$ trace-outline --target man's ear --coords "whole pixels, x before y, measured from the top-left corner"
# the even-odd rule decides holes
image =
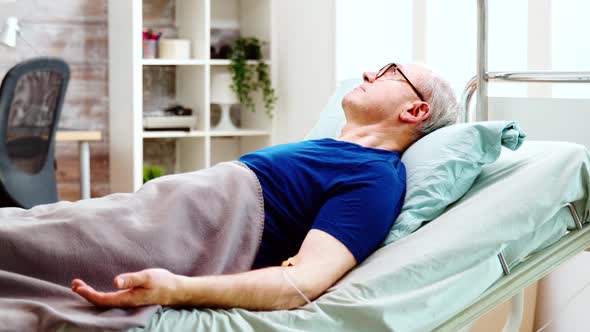
[[[416,102],[418,103],[413,103],[409,105],[407,109],[402,112],[399,117],[402,122],[411,123],[419,123],[427,119],[430,115],[429,104],[425,102]]]

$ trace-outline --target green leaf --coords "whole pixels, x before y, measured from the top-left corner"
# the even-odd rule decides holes
[[[162,167],[153,165],[145,165],[143,168],[143,183],[145,183],[151,180],[162,176],[166,174],[165,173]]]
[[[232,45],[230,55],[231,64],[229,69],[232,75],[232,83],[231,88],[244,108],[254,112],[256,111],[253,95],[257,90],[261,92],[266,112],[269,117],[273,117],[273,110],[278,99],[272,85],[269,66],[264,61],[262,57],[262,47],[267,43],[254,37],[241,37]],[[246,63],[249,58],[258,61],[257,65],[250,65]]]

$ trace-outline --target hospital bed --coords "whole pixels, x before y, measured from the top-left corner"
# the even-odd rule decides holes
[[[379,249],[311,305],[288,311],[254,312],[241,309],[218,310],[204,309],[189,309],[179,310],[167,308],[155,314],[145,329],[132,329],[131,332],[148,331],[209,331],[213,332],[248,331],[324,331],[458,331],[489,310],[513,296],[568,258],[590,246],[590,228],[582,222],[582,230],[567,232],[576,227],[569,207],[561,207],[571,201],[577,211],[588,211],[588,189],[590,185],[590,158],[586,149],[579,145],[556,142],[525,142],[521,148],[514,152],[505,149],[497,162],[484,166],[482,173],[466,195],[447,209],[444,214],[412,234]],[[497,255],[501,252],[510,271],[506,277]],[[65,328],[60,331],[84,331],[76,328]],[[535,253],[519,265],[518,263],[531,253]],[[537,181],[551,178],[551,181]]]
[[[497,162],[486,166],[470,191],[436,220],[403,239],[381,248],[312,304],[291,311],[253,312],[241,309],[219,310],[201,309],[185,310],[165,309],[155,314],[146,328],[130,331],[179,331],[183,330],[218,331],[459,331],[501,303],[512,298],[512,313],[503,331],[517,331],[522,317],[523,289],[543,277],[569,258],[590,247],[590,226],[587,222],[590,179],[590,158],[586,149],[578,145],[547,142],[527,142],[518,152],[504,151]],[[487,120],[487,84],[490,79],[531,82],[590,82],[590,73],[559,73],[539,72],[491,73],[487,71],[487,0],[478,0],[478,75],[468,83],[463,97],[466,112],[463,117],[465,121]],[[470,99],[477,92],[476,115],[468,111]],[[78,331],[82,329],[64,325],[59,331]],[[552,177],[552,183],[537,180]]]
[[[570,232],[551,246],[530,256],[511,270],[502,252],[497,256],[505,276],[499,280],[469,306],[436,328],[435,331],[456,331],[469,326],[469,323],[480,317],[505,301],[510,299],[511,310],[504,326],[503,332],[518,331],[522,322],[524,305],[524,288],[536,282],[548,274],[570,258],[590,247],[590,226],[585,224],[586,216],[580,217],[573,204],[569,203],[562,206],[570,212],[572,220],[575,224],[575,231]],[[523,71],[505,72],[488,72],[488,0],[478,0],[477,13],[477,75],[471,79],[465,87],[462,99],[464,110],[462,121],[467,122],[478,120],[485,120],[489,119],[488,86],[490,81],[520,82],[531,83],[590,83],[590,72]],[[470,102],[475,92],[477,96],[477,101],[475,113],[470,111]]]

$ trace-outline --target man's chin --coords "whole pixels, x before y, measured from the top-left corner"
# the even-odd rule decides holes
[[[345,97],[347,96],[343,97],[341,104],[342,109],[345,110],[349,108],[350,108],[351,103],[352,104],[349,98],[347,98]]]
[[[358,94],[358,92],[363,92],[360,90],[354,89],[343,96],[341,104],[343,108],[348,107],[355,103],[356,98]]]

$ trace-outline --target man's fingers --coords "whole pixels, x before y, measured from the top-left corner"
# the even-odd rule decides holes
[[[74,279],[71,284],[72,290],[76,291],[75,290],[79,287],[87,285],[86,284],[85,282],[80,279]]]
[[[114,279],[114,283],[115,287],[120,288],[129,288],[140,287],[146,283],[149,277],[149,276],[146,270],[138,272],[121,274]]]
[[[80,279],[76,279],[72,280],[72,290],[90,302],[98,306],[113,307],[132,307],[150,304],[154,304],[154,291],[150,285],[154,277],[153,274],[157,272],[155,268],[132,273],[127,273],[121,274],[114,278],[114,286],[122,290],[111,292],[101,292],[97,291]]]
[[[83,285],[85,286],[80,286],[75,289],[75,292],[86,299],[88,301],[98,306],[109,307],[126,307],[142,305],[144,304],[139,302],[142,300],[131,290],[125,290],[114,292],[99,292],[87,285]]]

